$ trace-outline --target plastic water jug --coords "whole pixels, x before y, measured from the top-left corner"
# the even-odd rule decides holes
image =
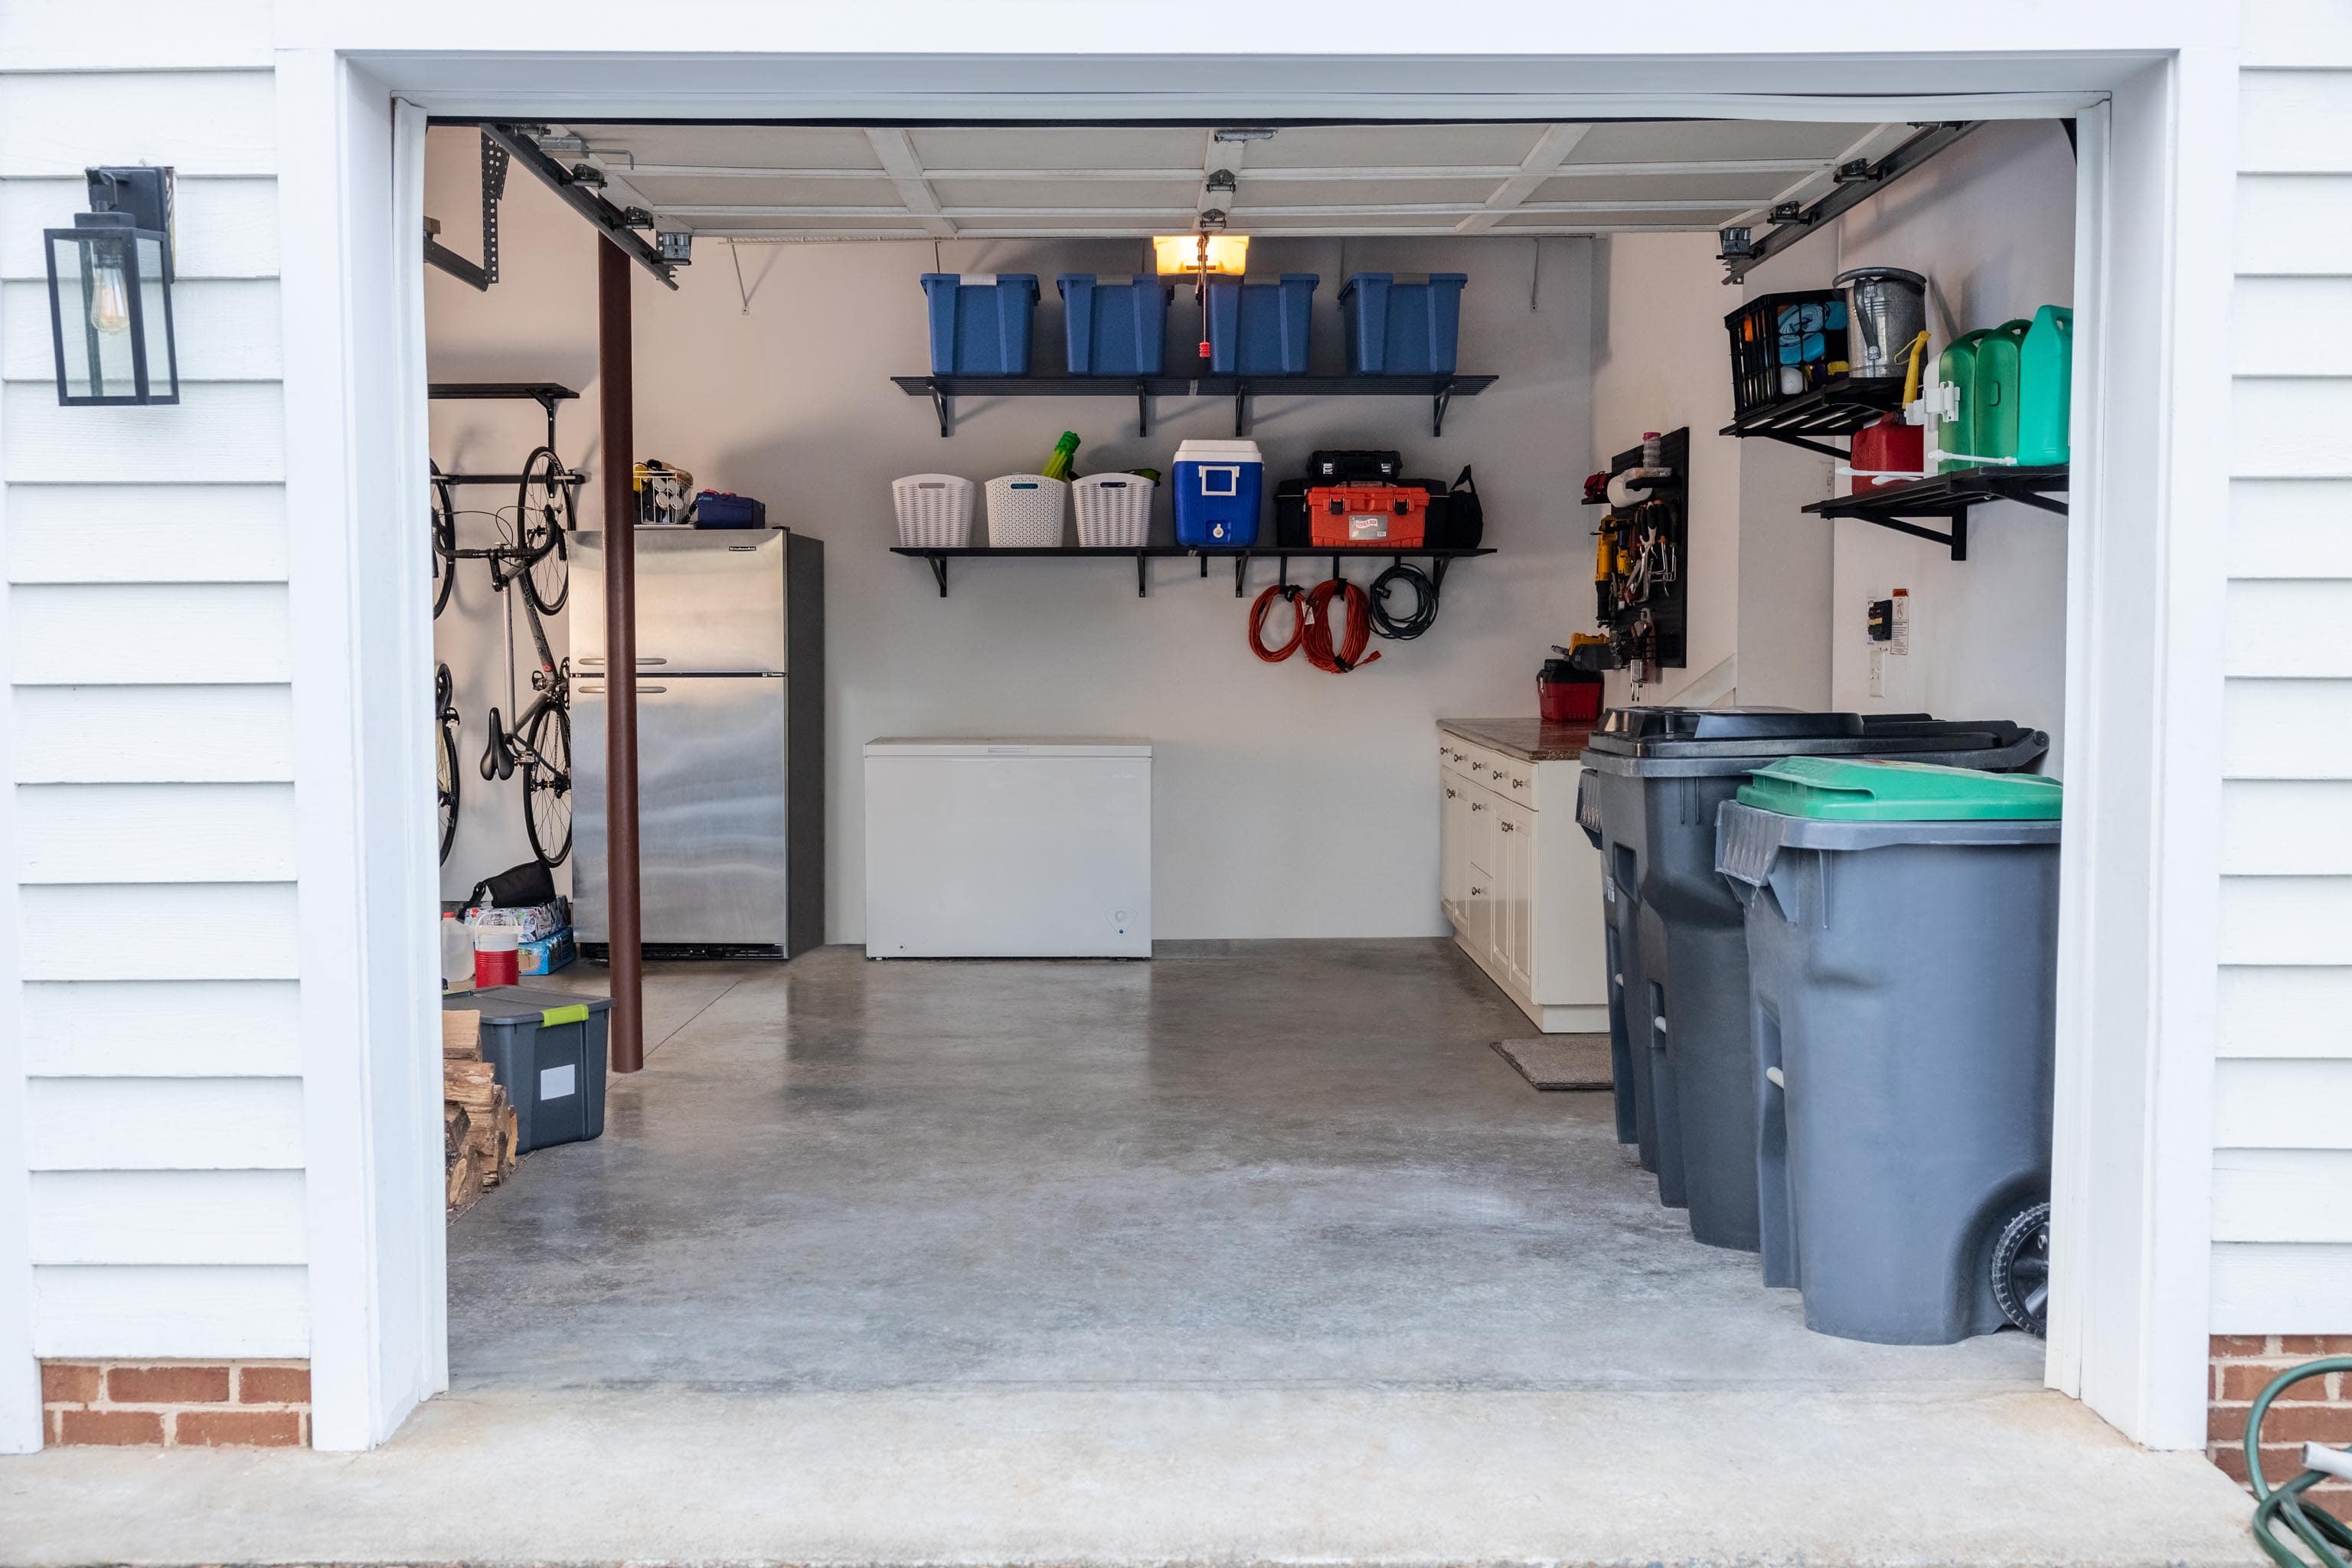
[[[1936,447],[1945,453],[1978,454],[1975,392],[1979,348],[1988,332],[1980,330],[1964,334],[1948,344],[1937,360],[1938,380],[1955,388],[1948,405],[1952,416],[1937,420]],[[1945,458],[1938,462],[1939,472],[1951,472],[1976,465],[1967,458]]]
[[[1978,348],[1975,379],[1975,446],[1958,449],[1986,458],[2015,458],[2018,451],[2019,422],[2019,376],[2021,348],[2031,323],[2023,320],[2013,320],[1987,331]]]
[[[2069,459],[2072,337],[2072,310],[2068,308],[2046,304],[2036,311],[2020,349],[2016,456],[2021,465],[2064,465]]]

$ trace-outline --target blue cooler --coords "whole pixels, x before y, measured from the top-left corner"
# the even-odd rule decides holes
[[[1359,273],[1350,277],[1340,291],[1349,374],[1360,375],[1420,375],[1453,374],[1455,369],[1461,297],[1467,275],[1456,273],[1425,274]]]
[[[1174,461],[1174,503],[1176,539],[1180,545],[1200,548],[1244,548],[1256,544],[1263,500],[1263,457],[1256,443],[1249,440],[1187,440],[1179,446]]]
[[[1024,375],[1030,374],[1033,321],[1039,295],[1038,279],[1034,274],[998,274],[988,282],[965,282],[961,274],[922,274],[920,281],[927,297],[931,364],[933,374]]]
[[[1066,342],[1068,372],[1074,375],[1160,375],[1164,372],[1166,323],[1172,286],[1151,275],[1134,275],[1125,278],[1098,278],[1093,275],[1060,275],[1056,286],[1066,303]]]
[[[1317,274],[1284,274],[1276,280],[1211,276],[1208,280],[1208,331],[1213,374],[1300,375],[1307,372],[1312,298],[1320,279]]]

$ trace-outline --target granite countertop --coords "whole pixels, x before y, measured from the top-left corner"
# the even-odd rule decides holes
[[[1536,718],[1481,718],[1474,719],[1440,719],[1440,729],[1506,754],[1534,763],[1579,760],[1593,726],[1583,723],[1553,723]]]

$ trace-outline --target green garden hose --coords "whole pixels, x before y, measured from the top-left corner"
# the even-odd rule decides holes
[[[2284,1373],[2266,1386],[2250,1408],[2244,1445],[2251,1484],[2258,1503],[2252,1528],[2259,1546],[2284,1568],[2352,1568],[2352,1529],[2316,1504],[2305,1504],[2303,1494],[2325,1480],[2352,1476],[2352,1457],[2312,1443],[2305,1446],[2306,1466],[2317,1461],[2328,1468],[2306,1468],[2304,1472],[2273,1489],[2263,1477],[2259,1450],[2261,1424],[2273,1401],[2293,1384],[2333,1372],[2352,1372],[2352,1355],[2315,1360]],[[2313,1553],[2306,1559],[2281,1538],[2277,1528],[2282,1524]]]

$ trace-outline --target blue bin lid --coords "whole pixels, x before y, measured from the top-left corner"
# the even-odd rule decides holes
[[[1465,273],[1446,272],[1422,274],[1399,274],[1385,272],[1359,272],[1350,276],[1340,290],[1340,298],[1344,300],[1359,281],[1365,281],[1412,286],[1431,285],[1466,286],[1467,277]]]
[[[992,287],[1012,287],[1024,289],[1033,296],[1038,295],[1040,290],[1037,274],[1021,274],[971,275],[975,280],[967,282],[965,274],[928,273],[920,275],[919,281],[927,294],[938,287],[948,286],[971,288]],[[984,278],[986,281],[976,280]]]
[[[1158,285],[1162,287],[1164,292],[1172,295],[1174,284],[1155,275],[1134,274],[1130,275],[1061,274],[1056,276],[1057,291],[1066,297],[1070,285],[1078,284],[1090,287],[1133,288],[1140,289]]]

